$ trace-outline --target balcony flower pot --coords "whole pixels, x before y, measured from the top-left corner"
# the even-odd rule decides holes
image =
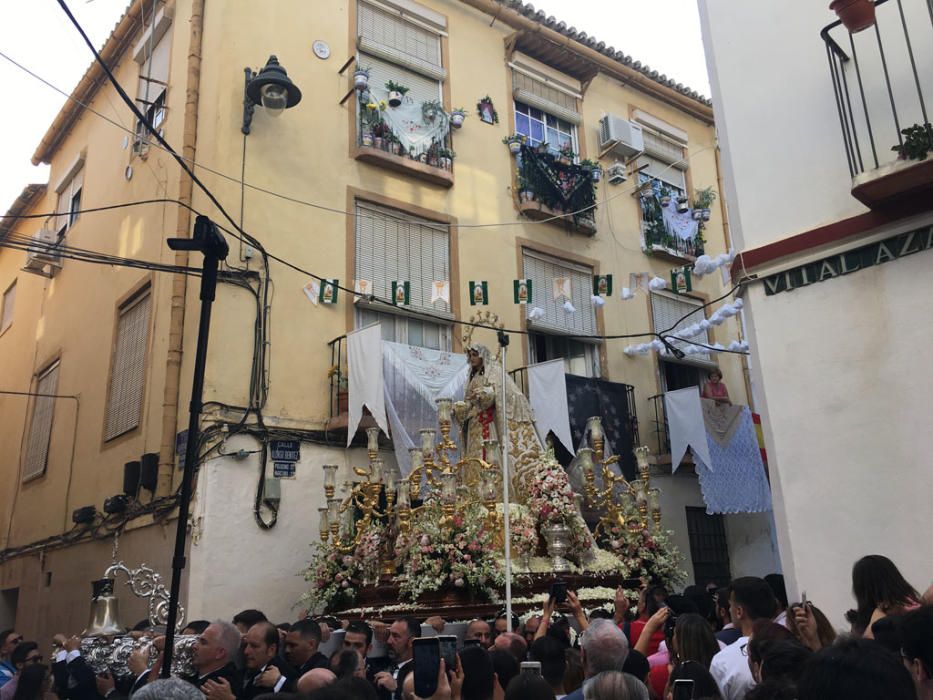
[[[402,93],[398,91],[389,91],[388,96],[388,103],[390,107],[397,107],[401,105],[402,99]]]
[[[691,213],[692,219],[698,221],[702,220],[702,210],[698,209],[693,209]]]
[[[372,134],[368,132],[363,133],[361,138],[363,146],[369,147],[373,146],[374,138]]]
[[[591,177],[594,182],[599,182],[601,179],[601,169],[597,168],[593,168],[591,171]]]
[[[384,140],[381,136],[373,136],[373,146],[376,148],[381,149],[383,148]]]
[[[439,167],[440,167],[446,170],[450,170],[452,166],[452,160],[446,156],[441,156],[438,161]]]
[[[520,135],[511,135],[503,139],[503,143],[507,145],[511,154],[516,155],[520,153],[523,139]]]
[[[400,153],[401,147],[400,143],[396,141],[392,141],[389,145],[389,151],[395,155],[399,155]]]
[[[660,203],[662,207],[668,207],[671,201],[671,197],[668,195],[662,195],[660,198]]]
[[[358,68],[353,75],[355,88],[359,91],[362,91],[368,88],[369,72],[367,69]]]
[[[679,197],[677,201],[677,213],[686,213],[689,209],[689,205],[688,201],[686,197]]]
[[[520,191],[520,199],[525,202],[530,202],[535,200],[535,195],[533,191],[528,189]]]
[[[874,0],[833,0],[829,8],[836,13],[840,20],[850,33],[856,33],[868,28],[875,24],[875,5]]]
[[[465,117],[466,119],[467,114],[466,110],[459,108],[455,109],[451,112],[450,119],[451,126],[458,129],[462,127]]]
[[[707,222],[710,220],[711,214],[711,210],[708,208],[704,208],[702,209],[701,210],[701,217],[703,221]]]

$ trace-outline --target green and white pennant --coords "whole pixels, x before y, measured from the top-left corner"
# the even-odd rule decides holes
[[[391,283],[392,303],[397,306],[404,305],[410,305],[410,281],[394,281]]]
[[[528,278],[523,279],[517,279],[513,281],[513,296],[515,304],[527,304],[533,302],[533,288],[532,279]]]
[[[335,279],[325,279],[320,282],[319,295],[319,301],[323,304],[332,304],[336,303],[339,289],[339,280]]]
[[[488,290],[488,281],[470,281],[469,283],[470,305],[486,305],[489,303]]]
[[[688,266],[684,266],[671,269],[671,290],[678,294],[684,294],[692,291],[692,269]]]

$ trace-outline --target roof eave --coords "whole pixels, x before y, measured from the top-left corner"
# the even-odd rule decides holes
[[[47,187],[45,184],[30,184],[25,186],[21,193],[13,203],[3,219],[0,219],[0,240],[3,240],[17,224],[21,215],[30,210],[37,200],[45,194]]]

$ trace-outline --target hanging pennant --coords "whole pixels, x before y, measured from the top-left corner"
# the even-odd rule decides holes
[[[630,288],[633,290],[640,288],[645,291],[649,290],[648,284],[652,276],[647,272],[639,272],[635,273],[630,273]]]
[[[450,285],[449,281],[434,281],[432,284],[431,303],[438,301],[443,301],[449,304],[450,300]]]
[[[303,291],[311,303],[316,306],[320,303],[321,285],[317,280],[312,280],[303,287]]]
[[[595,275],[593,278],[593,296],[611,296],[612,292],[612,274],[606,275]]]
[[[392,301],[394,305],[404,305],[406,306],[410,304],[410,281],[393,281],[391,285]]]
[[[470,281],[469,283],[470,305],[488,305],[488,281]]]
[[[358,300],[362,297],[369,297],[372,293],[372,284],[371,280],[359,279],[354,282],[354,290],[356,295],[355,300]]]
[[[692,280],[691,269],[686,266],[671,269],[671,290],[678,294],[684,294],[692,291]]]
[[[553,298],[556,300],[563,296],[569,301],[571,297],[571,279],[568,277],[553,278]]]
[[[533,294],[532,279],[525,278],[527,279],[517,279],[513,281],[514,304],[526,304],[532,302]]]
[[[324,280],[320,283],[319,296],[319,301],[323,304],[334,304],[337,300],[339,280],[335,279],[330,280]]]

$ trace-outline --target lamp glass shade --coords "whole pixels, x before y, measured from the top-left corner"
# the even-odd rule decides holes
[[[284,86],[272,83],[261,86],[260,93],[262,106],[266,109],[270,116],[279,116],[287,108],[288,98],[288,92]]]

